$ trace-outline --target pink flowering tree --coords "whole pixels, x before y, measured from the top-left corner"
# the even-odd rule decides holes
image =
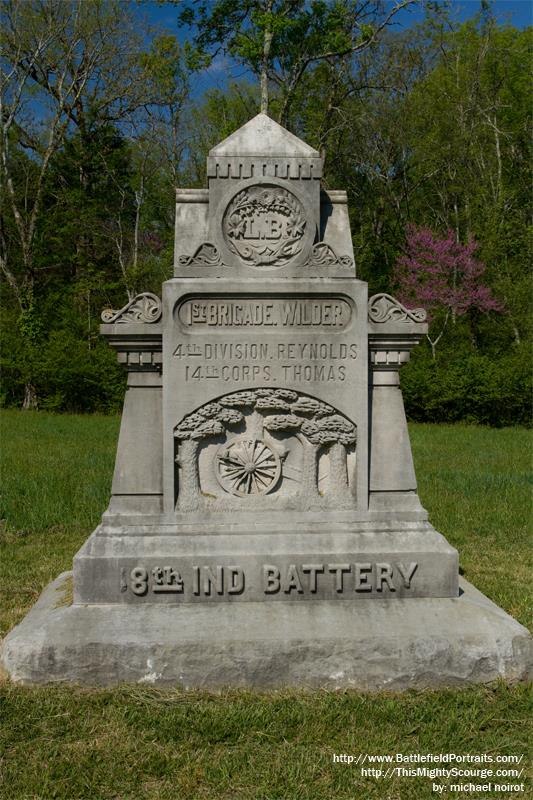
[[[445,237],[438,238],[430,229],[409,225],[407,229],[407,238],[405,252],[395,263],[394,274],[398,299],[408,308],[422,306],[427,310],[430,327],[428,337],[434,359],[437,345],[444,333],[449,321],[474,309],[483,312],[503,312],[503,306],[492,294],[491,289],[482,282],[486,266],[474,257],[479,244],[472,239],[466,244],[458,243],[453,232],[449,230]]]

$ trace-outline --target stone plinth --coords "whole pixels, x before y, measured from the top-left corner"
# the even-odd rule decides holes
[[[528,631],[463,580],[458,598],[394,600],[328,601],[316,604],[291,602],[196,605],[179,609],[166,605],[62,605],[67,572],[48,587],[25,620],[5,639],[1,653],[3,666],[15,681],[24,683],[71,682],[88,685],[111,686],[126,682],[193,688],[270,688],[293,687],[374,690],[421,689],[490,682],[500,678],[510,682],[522,681],[533,675],[531,640]]]
[[[80,603],[112,603],[142,605],[147,603],[172,604],[182,609],[187,604],[211,604],[290,600],[315,603],[337,599],[357,603],[367,599],[429,597],[456,597],[458,593],[458,553],[431,526],[416,523],[372,524],[346,520],[336,525],[326,517],[313,528],[273,532],[273,526],[251,533],[228,525],[225,532],[218,527],[210,533],[197,531],[193,535],[175,527],[161,535],[161,530],[137,535],[130,529],[112,536],[105,527],[96,531],[77,554],[74,564],[75,602]]]

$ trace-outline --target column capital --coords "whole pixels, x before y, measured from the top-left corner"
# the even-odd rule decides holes
[[[130,372],[162,372],[162,327],[159,321],[162,313],[162,305],[160,300],[155,294],[147,293],[138,295],[120,310],[105,309],[102,313],[103,323],[100,327],[100,332],[107,340],[109,344],[117,353],[117,360]]]
[[[368,302],[368,329],[369,363],[373,371],[396,370],[409,361],[411,349],[418,344],[428,330],[427,317],[424,309],[408,309],[397,300],[388,294],[381,293],[370,298]]]
[[[411,349],[417,345],[423,337],[423,333],[415,333],[396,335],[381,333],[369,333],[368,341],[369,353],[369,364],[373,371],[386,369],[399,370],[401,366],[409,361]]]

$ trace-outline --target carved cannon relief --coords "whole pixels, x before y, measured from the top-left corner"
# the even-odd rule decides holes
[[[353,507],[355,500],[354,482],[356,425],[332,406],[304,393],[280,388],[261,388],[235,392],[203,405],[182,419],[174,430],[178,476],[177,510],[194,511],[202,508],[225,510],[249,503],[252,508],[268,508]]]

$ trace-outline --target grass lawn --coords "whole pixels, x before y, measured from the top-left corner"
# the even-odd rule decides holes
[[[137,686],[95,691],[76,688],[23,688],[4,681],[0,686],[0,799],[5,800],[205,800],[410,800],[436,797],[430,777],[363,777],[358,766],[333,762],[333,754],[455,753],[524,754],[522,778],[435,778],[434,782],[524,782],[524,792],[445,792],[448,800],[463,797],[497,800],[508,796],[531,797],[530,755],[533,738],[533,693],[531,687],[498,685],[450,691],[364,694],[354,692],[188,693]],[[108,498],[119,421],[117,417],[64,415],[7,411],[2,413],[2,529],[0,535],[0,637],[21,620],[48,581],[71,566],[72,557],[99,520]],[[527,627],[532,625],[532,573],[530,467],[531,433],[520,429],[493,430],[466,426],[414,425],[410,427],[421,497],[434,525],[459,549],[464,576]]]

